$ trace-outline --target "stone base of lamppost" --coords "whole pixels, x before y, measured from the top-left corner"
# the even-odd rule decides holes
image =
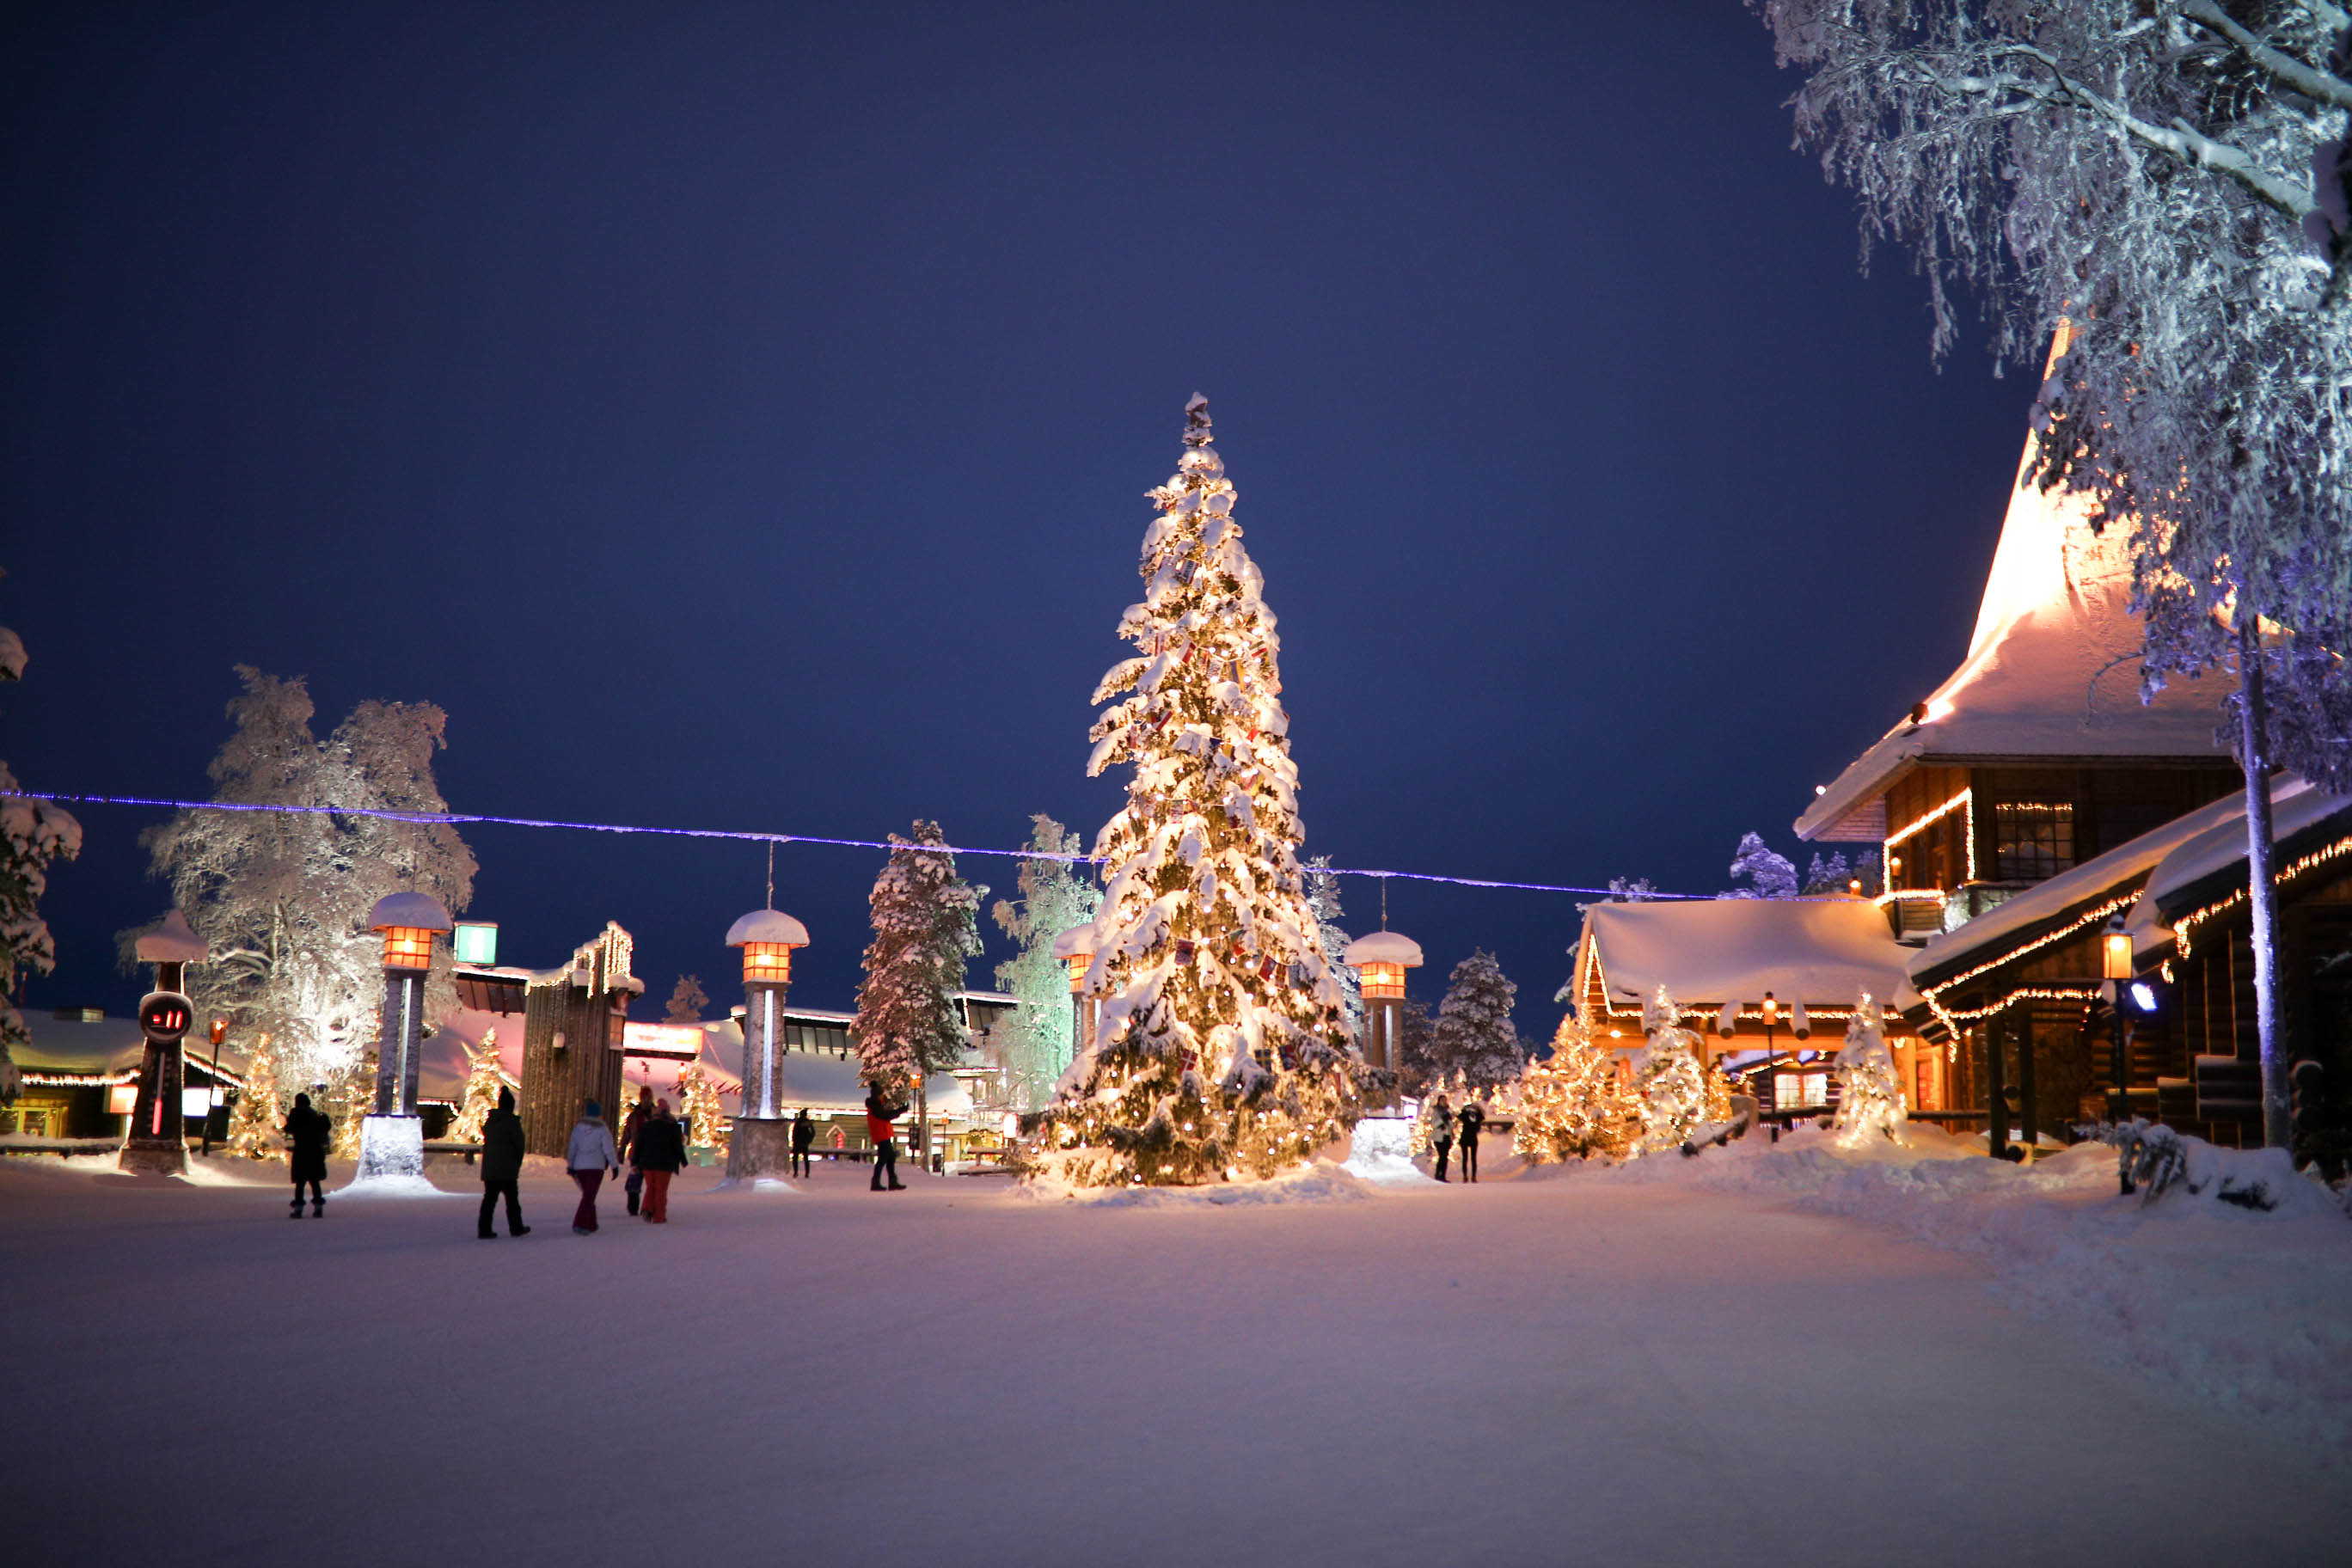
[[[727,1179],[731,1182],[789,1176],[792,1120],[738,1117],[733,1120],[727,1166]]]
[[[383,1180],[414,1178],[420,1181],[424,1178],[424,1142],[421,1118],[415,1116],[370,1115],[363,1118],[356,1182],[362,1183]]]
[[[119,1154],[118,1168],[127,1173],[165,1175],[184,1174],[189,1167],[184,1139],[179,1136],[154,1136],[135,1134],[127,1138]]]

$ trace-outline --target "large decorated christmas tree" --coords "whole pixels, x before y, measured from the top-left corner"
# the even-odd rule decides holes
[[[1063,1078],[1055,1104],[1029,1121],[1023,1160],[1030,1170],[1083,1184],[1189,1184],[1279,1174],[1345,1135],[1360,1112],[1363,1068],[1346,1035],[1341,988],[1329,970],[1301,865],[1297,771],[1288,752],[1275,622],[1234,514],[1235,491],[1214,448],[1205,398],[1190,402],[1179,472],[1150,494],[1160,514],[1146,531],[1140,564],[1145,596],[1125,613],[1119,631],[1138,650],[1101,680],[1089,774],[1130,763],[1128,803],[1097,837],[1108,879],[1084,992],[1100,1003],[1094,1039]]]

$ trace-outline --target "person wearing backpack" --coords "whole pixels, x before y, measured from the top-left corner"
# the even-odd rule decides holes
[[[597,1193],[607,1172],[617,1173],[620,1167],[611,1130],[602,1118],[600,1102],[592,1099],[584,1102],[583,1116],[571,1132],[566,1157],[567,1171],[581,1191],[581,1200],[575,1211],[572,1226],[575,1235],[593,1235],[598,1228],[595,1203]]]
[[[496,1203],[503,1195],[509,1237],[519,1237],[529,1234],[530,1227],[521,1221],[519,1200],[519,1180],[526,1151],[524,1130],[515,1109],[515,1097],[511,1088],[500,1087],[496,1109],[486,1118],[480,1158],[484,1192],[478,1217],[478,1235],[480,1239],[495,1239],[493,1223]]]
[[[667,1223],[667,1200],[671,1180],[686,1161],[684,1136],[680,1124],[671,1114],[666,1100],[658,1100],[638,1131],[633,1154],[644,1180],[642,1216],[647,1223]]]

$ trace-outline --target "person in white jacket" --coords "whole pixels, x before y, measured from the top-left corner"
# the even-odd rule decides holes
[[[600,1102],[591,1100],[585,1102],[583,1116],[571,1133],[567,1153],[567,1169],[583,1194],[572,1225],[575,1235],[593,1234],[598,1229],[594,1199],[606,1172],[618,1173],[620,1166],[611,1130],[602,1118]]]

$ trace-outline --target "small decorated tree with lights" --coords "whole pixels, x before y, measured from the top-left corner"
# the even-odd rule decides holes
[[[286,1111],[278,1084],[279,1058],[266,1033],[248,1052],[246,1080],[234,1105],[228,1132],[228,1148],[235,1156],[272,1161],[285,1154],[282,1127]]]
[[[1186,1184],[1278,1174],[1346,1135],[1360,1114],[1365,1073],[1345,1030],[1343,992],[1326,961],[1323,934],[1298,858],[1297,773],[1288,751],[1275,620],[1234,515],[1235,493],[1213,443],[1206,401],[1190,402],[1179,472],[1150,494],[1160,514],[1146,531],[1139,571],[1146,589],[1119,627],[1137,650],[1100,682],[1090,775],[1119,763],[1133,766],[1126,805],[1097,839],[1108,873],[1085,992],[1100,1005],[1095,1039],[1063,1079],[1057,1101],[1025,1123],[1024,1169],[1081,1184]]]
[[[1844,1045],[1835,1058],[1842,1089],[1834,1128],[1840,1145],[1850,1148],[1895,1136],[1895,1130],[1907,1116],[1895,1062],[1884,1038],[1882,1013],[1869,994],[1864,992],[1849,1024]]]
[[[716,1084],[698,1061],[687,1064],[677,1075],[676,1089],[679,1100],[677,1113],[688,1122],[688,1139],[694,1147],[715,1149],[722,1160],[728,1152],[729,1141],[725,1116]]]
[[[472,1142],[481,1142],[488,1115],[496,1108],[498,1094],[507,1082],[500,1062],[495,1028],[487,1029],[479,1045],[465,1047],[470,1066],[459,1110],[444,1135],[451,1141]]]
[[[1681,1011],[1663,984],[1644,1008],[1647,1043],[1634,1063],[1634,1084],[1641,1106],[1641,1130],[1634,1152],[1646,1154],[1678,1149],[1703,1120],[1706,1110],[1706,1085],[1698,1055],[1699,1036],[1677,1026]]]
[[[1519,1105],[1513,1133],[1514,1152],[1533,1163],[1559,1163],[1573,1158],[1620,1157],[1630,1150],[1640,1117],[1638,1102],[1622,1082],[1614,1058],[1573,1014],[1564,1016],[1555,1035],[1550,1057],[1528,1063],[1519,1086]]]

